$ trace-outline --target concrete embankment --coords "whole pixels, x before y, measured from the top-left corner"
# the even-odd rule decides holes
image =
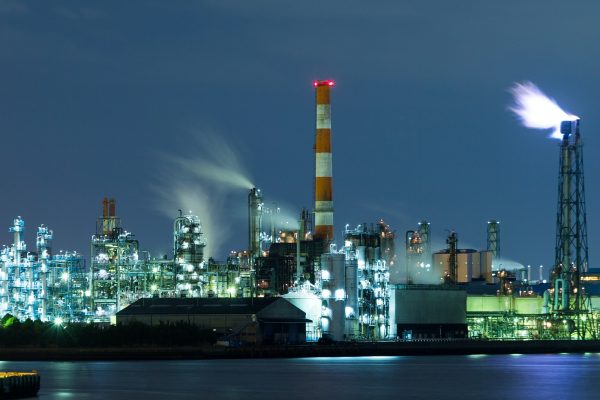
[[[228,348],[212,346],[201,347],[145,348],[22,348],[0,349],[0,360],[49,360],[66,361],[89,360],[151,360],[261,358],[318,357],[371,356],[463,355],[476,354],[516,354],[569,353],[600,353],[600,341],[565,341],[561,340],[547,341],[483,341],[466,340],[460,341],[383,342],[371,343],[340,343],[328,345],[311,344],[295,346],[272,346]]]

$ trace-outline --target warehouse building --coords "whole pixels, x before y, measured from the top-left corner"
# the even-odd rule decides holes
[[[204,329],[212,329],[226,339],[243,344],[297,344],[306,342],[306,323],[311,321],[306,319],[306,313],[283,298],[145,298],[139,300],[117,313],[117,323],[125,323],[140,322],[148,325],[171,324],[183,322],[192,324]]]
[[[465,291],[460,288],[442,285],[397,285],[393,288],[392,303],[389,310],[395,315],[396,331],[398,337],[405,340],[418,339],[466,338],[468,333],[466,308],[467,304],[467,296]]]

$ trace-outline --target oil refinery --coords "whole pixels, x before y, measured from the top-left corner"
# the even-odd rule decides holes
[[[114,198],[104,198],[91,240],[88,262],[80,252],[52,252],[53,231],[42,224],[36,231],[36,249],[29,252],[25,243],[25,221],[17,216],[8,230],[14,234],[14,242],[2,248],[0,266],[0,311],[24,319],[38,319],[57,323],[76,322],[116,323],[116,314],[141,299],[228,299],[283,298],[306,313],[306,341],[316,341],[323,337],[335,341],[380,341],[449,338],[496,339],[597,339],[600,327],[600,270],[589,267],[581,127],[579,118],[564,112],[531,83],[519,84],[513,88],[516,104],[512,109],[528,128],[555,129],[552,136],[560,141],[555,257],[549,280],[534,267],[507,268],[501,264],[500,221],[481,221],[482,234],[487,233],[486,249],[459,248],[460,232],[448,231],[446,248],[433,248],[430,221],[423,220],[407,230],[399,244],[396,232],[383,220],[346,226],[338,232],[334,227],[331,97],[335,84],[332,80],[318,80],[313,83],[315,92],[314,186],[306,189],[314,193],[313,210],[298,210],[298,219],[286,228],[276,223],[279,208],[267,206],[268,195],[254,187],[247,193],[247,248],[231,251],[224,261],[206,257],[205,248],[209,240],[197,215],[173,209],[172,253],[164,257],[145,252],[133,233],[125,230]],[[529,107],[533,103],[549,107]]]

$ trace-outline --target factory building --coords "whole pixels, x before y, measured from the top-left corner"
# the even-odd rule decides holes
[[[32,252],[27,251],[25,240],[25,221],[17,216],[9,230],[14,236],[13,244],[3,247],[0,253],[0,312],[4,315],[8,313],[22,320],[28,319],[38,319],[44,321],[54,321],[58,322],[80,320],[87,311],[89,296],[85,271],[85,261],[82,255],[75,252],[60,252],[56,254],[52,253],[51,242],[53,238],[53,231],[43,225],[38,228],[36,236],[36,251]]]
[[[310,342],[315,342],[322,337],[321,319],[323,314],[323,302],[320,296],[315,293],[314,287],[306,283],[303,286],[293,286],[289,292],[282,297],[300,309],[305,312],[307,320],[306,329],[306,340]]]
[[[184,323],[195,325],[203,329],[212,330],[225,339],[242,344],[300,344],[306,342],[306,323],[311,321],[306,319],[306,313],[282,297],[272,298],[192,298],[176,299],[162,298],[140,299],[117,313],[117,323],[124,323],[139,322],[149,325]]]
[[[320,270],[320,260],[321,256],[324,252],[324,242],[321,240],[303,240],[298,243],[296,237],[292,235],[287,235],[288,241],[275,243],[271,244],[267,256],[258,258],[256,264],[256,277],[259,294],[270,296],[277,295],[282,295],[288,292],[297,280],[306,281],[316,285],[317,276]]]
[[[202,227],[199,218],[194,215],[184,215],[180,210],[180,215],[174,220],[173,235],[173,250],[175,269],[175,292],[178,297],[200,297],[204,296],[209,282],[206,267],[204,261],[204,249],[206,244],[203,237]]]
[[[468,334],[467,319],[467,295],[465,289],[443,285],[401,285],[393,286],[391,310],[394,316],[395,325],[394,329],[397,336],[405,340],[420,339],[459,338],[466,338]]]
[[[104,198],[102,204],[102,217],[97,219],[96,232],[92,237],[91,246],[90,289],[93,300],[92,308],[94,313],[94,319],[100,321],[109,321],[117,311],[147,294],[149,287],[144,262],[140,259],[139,244],[132,233],[128,232],[121,227],[121,219],[116,216],[116,203],[114,199]]]
[[[418,282],[427,276],[431,275],[431,264],[430,223],[426,221],[421,221],[418,225],[418,229],[407,231],[405,237],[406,261],[406,271],[397,271],[404,276],[397,276],[395,280],[409,283],[414,281]]]
[[[586,218],[583,179],[582,145],[577,116],[563,122],[555,134],[561,138],[555,259],[548,285],[543,279],[541,268],[539,282],[532,281],[531,267],[516,272],[500,268],[500,222],[491,219],[487,224],[487,250],[459,249],[457,232],[449,233],[446,249],[432,253],[430,223],[422,221],[405,235],[406,257],[404,265],[399,265],[395,245],[396,234],[384,221],[342,230],[343,246],[335,244],[331,120],[331,80],[314,81],[315,96],[314,179],[314,210],[302,210],[297,224],[280,224],[281,208],[267,202],[261,190],[253,187],[248,194],[248,248],[231,252],[224,262],[205,257],[206,238],[199,218],[190,212],[174,215],[172,254],[157,258],[142,250],[135,236],[122,228],[114,199],[105,198],[92,240],[89,271],[81,255],[72,252],[52,254],[53,232],[44,226],[38,227],[35,252],[28,252],[23,239],[25,223],[19,216],[10,229],[15,241],[0,252],[0,311],[22,318],[62,321],[143,322],[148,324],[186,322],[214,330],[239,343],[299,343],[326,337],[336,341],[461,338],[518,339],[597,338],[600,331],[600,273],[588,267]],[[391,273],[399,285],[390,284]]]
[[[344,241],[345,245],[343,250],[346,257],[346,265],[348,298],[347,311],[349,320],[354,316],[354,323],[348,334],[350,338],[358,338],[370,340],[386,339],[391,337],[390,300],[390,266],[395,262],[395,254],[389,250],[394,248],[394,234],[388,225],[381,221],[377,224],[369,226],[363,224],[353,229],[346,227]]]

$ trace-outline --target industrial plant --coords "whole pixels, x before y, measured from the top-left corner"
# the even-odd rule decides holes
[[[334,224],[331,98],[335,83],[331,80],[314,81],[316,121],[314,143],[314,208],[298,210],[298,220],[284,228],[276,222],[280,209],[268,205],[265,192],[253,187],[247,194],[248,247],[230,252],[224,261],[206,257],[205,246],[213,239],[205,234],[201,220],[196,215],[178,210],[173,211],[172,253],[157,257],[143,250],[133,233],[125,230],[114,198],[104,198],[91,238],[89,259],[76,251],[54,253],[51,246],[53,231],[42,225],[36,231],[36,250],[28,251],[25,242],[25,221],[18,216],[8,230],[14,234],[13,244],[2,247],[0,265],[0,312],[24,319],[37,319],[61,324],[72,322],[122,323],[137,321],[152,324],[185,320],[204,325],[239,343],[264,343],[268,340],[289,343],[324,340],[340,341],[385,341],[452,338],[493,339],[597,339],[600,327],[600,271],[588,266],[588,255],[582,141],[579,118],[563,111],[530,82],[514,86],[515,106],[511,109],[531,128],[554,129],[553,137],[560,140],[555,256],[549,279],[545,278],[541,267],[504,268],[501,263],[501,224],[498,220],[481,221],[482,236],[487,233],[486,249],[460,248],[460,232],[448,231],[445,248],[433,248],[430,221],[423,220],[400,235],[382,219],[348,225],[337,232]],[[549,106],[529,109],[531,99]]]

